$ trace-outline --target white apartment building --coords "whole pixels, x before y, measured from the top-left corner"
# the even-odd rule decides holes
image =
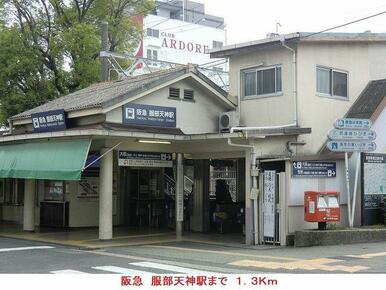
[[[156,1],[155,8],[150,14],[143,19],[144,36],[136,56],[167,62],[182,64],[192,63],[200,65],[211,61],[209,54],[209,50],[215,48],[220,48],[224,45],[225,41],[224,19],[219,17],[206,14],[204,4],[190,1]],[[155,68],[159,67],[163,64],[157,61],[148,63],[151,68]],[[219,69],[224,69],[224,66],[220,66]]]

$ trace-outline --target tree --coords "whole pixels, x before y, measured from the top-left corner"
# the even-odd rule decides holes
[[[85,87],[99,80],[99,63],[100,39],[99,26],[102,21],[107,21],[109,25],[109,32],[110,50],[120,52],[132,52],[137,46],[142,34],[142,27],[135,19],[139,16],[144,16],[154,8],[154,0],[0,0],[0,123],[5,123],[10,116],[34,107],[56,97]]]

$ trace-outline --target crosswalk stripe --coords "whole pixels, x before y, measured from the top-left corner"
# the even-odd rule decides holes
[[[56,247],[48,246],[34,246],[32,247],[22,247],[10,248],[6,248],[0,249],[0,252],[4,252],[19,251],[29,250],[42,249],[51,249]]]
[[[196,274],[203,273],[208,274],[208,273],[201,270],[194,269],[181,267],[172,265],[156,263],[152,262],[136,262],[132,263],[128,263],[131,265],[142,267],[159,269],[169,271],[180,273],[191,274]]]
[[[64,270],[50,271],[50,273],[55,274],[88,274],[88,273],[80,271],[70,269],[66,269]]]
[[[140,275],[155,274],[151,272],[141,271],[133,269],[120,267],[109,265],[111,266],[102,266],[92,267],[92,269],[93,269],[110,272],[122,274]]]

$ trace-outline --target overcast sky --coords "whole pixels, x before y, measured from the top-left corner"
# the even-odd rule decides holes
[[[224,17],[227,28],[228,44],[243,42],[264,38],[268,32],[275,32],[277,21],[282,25],[279,29],[279,33],[289,33],[301,31],[305,32],[318,31],[386,10],[386,0],[367,0],[363,1],[355,0],[310,0],[306,1],[302,0],[267,0],[263,1],[257,0],[193,0],[206,5],[206,13]],[[346,32],[363,32],[367,30],[374,32],[386,32],[386,14],[355,24],[346,27],[335,31]]]

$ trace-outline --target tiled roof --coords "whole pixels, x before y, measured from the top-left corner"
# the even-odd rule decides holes
[[[348,118],[362,118],[366,119],[370,118],[386,96],[386,78],[381,80],[377,80],[369,82],[369,83],[355,102],[349,110],[346,116]]]
[[[58,109],[63,109],[67,112],[84,109],[101,107],[105,107],[119,102],[123,99],[136,95],[142,92],[155,87],[163,83],[174,79],[187,73],[189,67],[185,66],[179,66],[174,68],[143,75],[132,77],[122,80],[103,82],[91,85],[91,86],[63,96],[48,102],[39,106],[16,115],[12,116],[11,119],[18,119],[30,117],[31,114]]]
[[[351,118],[370,119],[376,111],[386,97],[386,79],[377,80],[371,81],[368,84],[354,103],[350,108],[344,118]],[[329,154],[330,152],[326,146],[327,140],[319,152],[321,154]]]
[[[303,32],[294,32],[296,33],[277,35],[279,34],[272,34],[267,38],[241,43],[224,46],[218,49],[212,49],[210,52],[211,57],[215,58],[229,56],[243,52],[247,53],[254,49],[267,48],[267,47],[271,48],[276,45],[279,46],[282,42],[286,42],[287,44],[301,42],[365,42],[369,43],[374,42],[386,42],[386,33],[372,33],[368,32],[358,33],[351,33],[329,32],[325,33]]]

